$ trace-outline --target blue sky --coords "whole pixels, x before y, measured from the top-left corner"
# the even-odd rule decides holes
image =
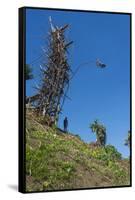
[[[130,16],[122,14],[93,13],[89,12],[57,11],[33,9],[27,9],[26,28],[26,63],[31,64],[33,68],[35,79],[27,82],[26,95],[31,95],[35,93],[34,87],[39,81],[39,66],[44,58],[41,56],[43,53],[42,48],[47,48],[46,43],[47,35],[50,27],[49,26],[48,18],[51,16],[54,24],[61,26],[66,24],[70,24],[70,29],[67,31],[66,36],[68,40],[72,40],[75,42],[69,50],[69,63],[73,71],[82,63],[89,61],[91,62],[87,65],[82,65],[79,71],[70,83],[68,95],[72,100],[66,100],[63,108],[63,112],[60,116],[58,125],[63,128],[63,120],[66,115],[69,121],[69,131],[80,135],[83,140],[87,142],[95,141],[95,136],[89,128],[89,124],[97,119],[106,126],[107,132],[107,144],[113,144],[126,158],[129,154],[128,148],[123,145],[125,139],[130,128]],[[107,68],[101,69],[97,68],[95,64],[96,58],[100,58],[103,62],[107,64]]]

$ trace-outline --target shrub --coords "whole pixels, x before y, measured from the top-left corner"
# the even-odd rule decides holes
[[[107,145],[105,148],[105,150],[108,156],[109,160],[115,160],[123,158],[122,157],[121,153],[119,153],[115,147],[111,145]]]
[[[96,159],[104,161],[106,164],[107,166],[110,160],[111,161],[119,160],[123,157],[121,155],[114,146],[110,145],[105,146],[107,147],[97,147],[93,148],[92,153],[91,151],[91,156]]]

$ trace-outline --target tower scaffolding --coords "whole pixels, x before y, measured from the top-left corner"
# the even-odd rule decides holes
[[[45,51],[45,56],[47,59],[47,64],[44,63],[41,67],[42,73],[41,88],[40,86],[39,93],[39,97],[40,98],[36,99],[36,104],[39,109],[39,112],[45,116],[54,117],[54,120],[58,120],[59,113],[61,112],[63,103],[65,99],[66,95],[65,93],[66,93],[69,83],[70,77],[70,67],[68,63],[67,48],[68,50],[69,46],[74,42],[70,41],[70,42],[66,41],[65,32],[69,26],[68,24],[62,27],[58,27],[53,25],[50,17],[50,26],[51,28],[49,32],[49,43],[48,48],[46,53]]]

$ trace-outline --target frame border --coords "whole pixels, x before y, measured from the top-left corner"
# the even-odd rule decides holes
[[[86,10],[56,8],[40,7],[31,7],[28,6],[19,8],[19,82],[18,80],[19,86],[18,91],[19,97],[18,95],[19,107],[19,121],[18,119],[19,125],[19,129],[18,133],[19,137],[18,136],[19,156],[18,161],[19,167],[18,165],[19,170],[18,175],[18,191],[22,193],[45,193],[50,192],[71,191],[83,190],[100,189],[110,189],[117,188],[132,187],[132,13],[124,12],[106,11]],[[25,69],[24,67],[26,63],[26,9],[43,10],[61,11],[74,12],[81,12],[86,13],[84,12],[95,13],[116,14],[125,15],[129,15],[130,17],[130,126],[131,136],[130,140],[131,144],[130,151],[130,185],[116,186],[97,187],[85,188],[68,189],[56,190],[36,191],[32,191],[30,192],[26,191],[26,139],[25,134],[26,122],[25,101],[26,88],[25,77]]]
[[[19,170],[18,191],[24,193],[26,192],[26,179],[25,175],[26,157],[26,150],[25,146],[26,142],[25,133],[25,76],[24,69],[26,57],[26,51],[25,47],[26,41],[26,9],[24,8],[19,8],[19,85],[18,90],[19,98],[18,96],[19,102],[19,155],[19,163],[18,161],[19,167],[18,165]]]

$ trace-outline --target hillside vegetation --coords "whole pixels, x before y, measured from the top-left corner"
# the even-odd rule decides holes
[[[81,140],[79,137],[69,133],[65,133],[61,130],[56,127],[51,128],[44,124],[41,118],[37,117],[32,113],[27,113],[26,122],[26,191],[40,191],[59,190],[68,189],[83,188],[102,187],[128,185],[130,184],[130,165],[128,159],[122,159],[120,154],[113,146],[109,145],[105,147],[99,147],[93,144],[88,144]]]

